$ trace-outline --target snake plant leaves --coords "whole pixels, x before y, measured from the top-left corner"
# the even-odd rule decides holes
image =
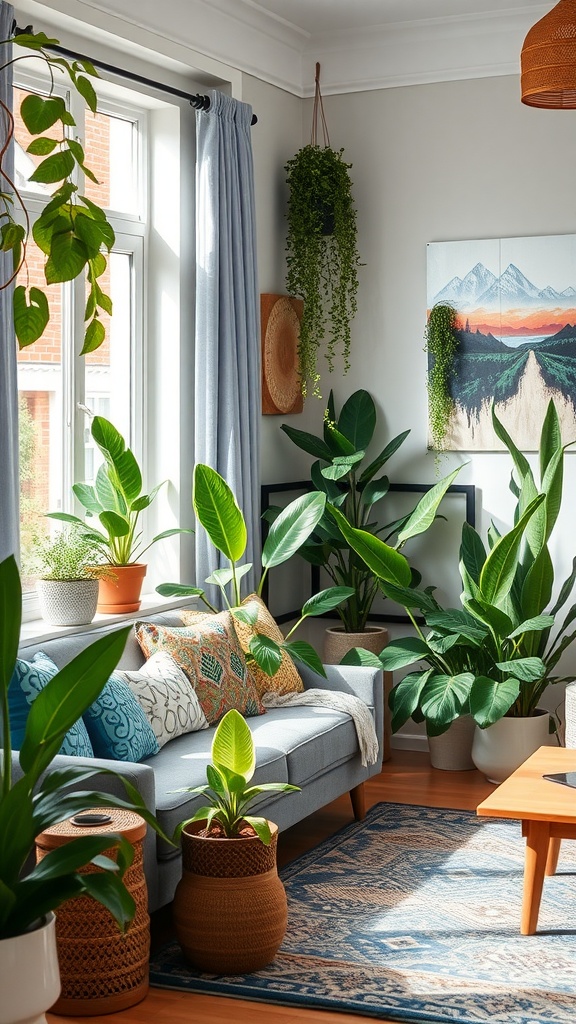
[[[550,461],[558,449],[562,447],[562,440],[559,420],[556,408],[553,401],[549,401],[541,432],[539,453],[540,475],[541,479],[543,479]]]
[[[326,505],[326,496],[322,493],[308,493],[296,499],[287,506],[274,522],[266,539],[262,553],[262,565],[267,569],[282,563],[292,556],[308,538],[322,518]]]
[[[244,553],[247,543],[247,531],[243,515],[229,486],[217,472],[210,467],[202,464],[196,464],[194,475],[193,505],[197,518],[208,534],[214,546],[233,562],[238,561]]]

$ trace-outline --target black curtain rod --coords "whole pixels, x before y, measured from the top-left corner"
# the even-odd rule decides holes
[[[192,95],[178,89],[104,62],[56,45],[49,48],[55,52],[73,60],[88,61],[96,68],[106,71],[142,85],[148,86],[166,93],[186,100],[196,109],[208,110],[210,106],[210,96],[200,94]],[[12,29],[12,35],[33,34],[33,26],[29,25],[22,29],[14,22]],[[252,126],[257,123],[257,117],[253,114],[251,121]]]

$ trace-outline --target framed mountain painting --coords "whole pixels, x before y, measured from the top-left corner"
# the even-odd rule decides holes
[[[452,305],[457,312],[456,353],[450,387],[454,405],[444,447],[450,450],[493,451],[503,448],[492,429],[491,407],[494,400],[498,416],[522,451],[538,450],[540,430],[548,403],[553,398],[559,415],[564,443],[576,439],[576,235],[545,236],[427,243],[427,311],[439,303]]]

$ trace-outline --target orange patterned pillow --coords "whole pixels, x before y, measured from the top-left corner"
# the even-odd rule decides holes
[[[269,676],[255,664],[251,663],[250,668],[259,697],[268,692],[282,694],[304,691],[304,685],[293,661],[287,653],[283,652],[282,663],[277,673],[273,677]],[[256,608],[258,617],[254,626],[243,622],[236,617],[232,616],[235,631],[243,651],[248,653],[250,640],[256,631],[279,643],[283,641],[284,637],[265,604],[256,594],[252,594],[242,602],[243,607]],[[209,617],[209,613],[182,611],[181,615],[183,623],[190,624]]]
[[[235,632],[231,613],[225,611],[183,628],[162,626],[148,622],[136,622],[135,629],[137,640],[147,658],[160,650],[167,651],[190,679],[209,724],[214,724],[232,707],[247,716],[264,714],[265,710],[259,698],[253,678],[247,667],[242,649]]]

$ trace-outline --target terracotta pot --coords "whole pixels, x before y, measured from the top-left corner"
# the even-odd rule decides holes
[[[0,1024],[46,1024],[45,1012],[53,1005],[60,992],[60,978],[56,944],[55,915],[50,912],[39,926],[13,938],[0,940]]]
[[[377,655],[383,651],[389,640],[388,630],[384,627],[378,626],[369,626],[361,633],[346,633],[341,625],[326,628],[324,641],[323,660],[325,664],[339,664],[344,656],[352,649],[356,647],[361,647]],[[388,699],[393,683],[393,677],[391,672],[384,672],[384,728],[383,761],[389,760],[391,756],[391,713],[388,706]]]
[[[472,745],[476,726],[474,720],[469,714],[455,719],[446,731],[438,736],[428,736],[428,742],[431,766],[440,770],[457,771],[473,770],[475,766],[471,754]]]
[[[476,728],[472,748],[472,758],[476,767],[484,774],[489,781],[499,784],[510,775],[541,746],[556,745],[556,738],[549,733],[549,712],[539,708],[534,716],[525,718],[505,717],[485,729]]]
[[[143,581],[147,570],[147,565],[139,563],[134,563],[124,566],[109,565],[110,575],[100,579],[97,612],[108,614],[119,614],[139,610],[141,602],[140,598]]]
[[[47,622],[57,625],[81,625],[91,623],[96,613],[99,591],[99,583],[98,579],[62,580],[47,580],[39,579],[37,583],[41,616]]]
[[[183,876],[176,889],[173,906],[173,917],[178,940],[187,959],[198,969],[219,974],[247,973],[261,969],[272,961],[282,942],[287,925],[287,902],[284,887],[278,876],[276,862],[278,826],[270,822],[273,842],[266,847],[257,836],[234,839],[202,837],[196,834],[205,827],[205,822],[194,822],[184,828],[182,838]]]

